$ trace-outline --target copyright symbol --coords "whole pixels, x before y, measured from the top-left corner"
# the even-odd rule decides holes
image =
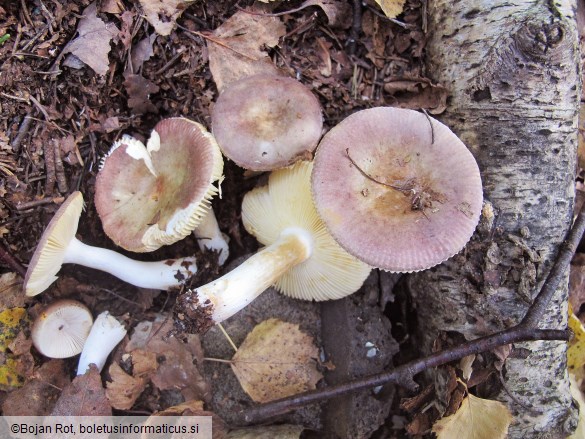
[[[19,433],[20,429],[18,424],[12,424],[11,427],[11,432],[14,433]]]

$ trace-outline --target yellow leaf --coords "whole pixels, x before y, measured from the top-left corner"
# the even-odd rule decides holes
[[[318,350],[310,336],[300,331],[299,326],[274,319],[269,319],[256,326],[248,335],[232,359],[232,368],[244,390],[255,402],[265,402],[313,389],[322,376],[317,370],[315,360],[318,356]]]
[[[450,416],[441,419],[434,424],[432,430],[437,435],[437,439],[504,439],[507,434],[508,428],[513,418],[508,409],[503,403],[496,401],[483,399],[469,394],[463,401],[457,412]]]
[[[8,347],[21,330],[25,328],[28,324],[28,319],[24,308],[16,307],[18,308],[11,308],[3,310],[0,314],[0,352],[5,352]]]
[[[579,419],[577,428],[575,432],[570,436],[566,439],[581,439],[585,438],[585,399],[574,376],[570,373],[570,388],[571,394],[577,403],[579,407]]]
[[[585,363],[585,329],[576,315],[571,310],[570,312],[568,321],[568,325],[575,335],[569,343],[567,351],[567,358],[569,371],[574,374],[576,379],[579,380],[585,378],[585,371],[584,367]]]
[[[380,6],[384,13],[388,18],[394,18],[403,12],[403,8],[406,0],[375,0],[378,5]]]
[[[25,380],[23,376],[19,374],[18,370],[20,369],[18,359],[13,358],[10,356],[5,360],[4,364],[0,365],[0,390],[5,391],[9,391],[22,386]]]

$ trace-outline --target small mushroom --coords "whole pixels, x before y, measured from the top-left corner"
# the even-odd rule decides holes
[[[254,75],[237,81],[229,86],[219,97],[213,108],[212,115],[212,131],[223,153],[241,167],[255,171],[269,171],[287,166],[298,160],[312,158],[312,153],[318,144],[322,131],[322,111],[318,100],[303,84],[291,78],[268,75]]]
[[[31,337],[34,347],[42,354],[51,358],[66,358],[74,356],[81,352],[90,331],[93,321],[91,313],[87,307],[79,302],[71,300],[59,300],[47,306],[34,321],[31,330]]]
[[[121,323],[107,311],[103,311],[96,319],[89,333],[82,350],[78,365],[77,375],[81,375],[85,374],[91,364],[95,364],[100,372],[103,368],[108,357],[113,350],[124,337],[127,331]]]
[[[220,252],[220,263],[224,262],[229,253],[228,243],[219,229],[210,202],[211,198],[220,191],[214,184],[222,179],[223,158],[214,138],[201,124],[179,117],[161,120],[156,124],[146,145],[131,136],[126,135],[116,142],[103,160],[96,180],[95,195],[95,205],[105,232],[116,244],[129,251],[141,252],[152,251],[182,239],[193,231],[199,239],[201,249],[210,248]]]
[[[409,272],[427,269],[444,261],[459,252],[471,237],[478,223],[482,206],[482,186],[479,169],[473,155],[448,127],[427,115],[412,110],[384,107],[361,110],[348,117],[328,132],[323,138],[316,152],[312,177],[312,193],[318,211],[331,234],[345,250],[372,266],[395,272]]]
[[[144,262],[133,260],[111,250],[85,245],[75,237],[79,220],[83,207],[83,195],[79,192],[73,192],[60,207],[45,230],[29,264],[24,283],[24,289],[27,296],[34,296],[44,291],[57,279],[56,275],[64,263],[74,263],[107,272],[129,283],[142,288],[165,289],[178,285],[197,271],[194,258],[185,258],[152,262]]]
[[[284,294],[294,298],[319,301],[341,298],[358,290],[369,273],[371,268],[342,249],[327,232],[314,207],[310,191],[311,162],[301,161],[290,167],[271,172],[267,186],[256,188],[245,195],[242,207],[242,220],[247,231],[255,236],[265,247],[233,270],[218,279],[189,292],[179,297],[179,308],[183,308],[180,312],[195,321],[194,325],[201,331],[228,318],[243,308],[271,285]]]

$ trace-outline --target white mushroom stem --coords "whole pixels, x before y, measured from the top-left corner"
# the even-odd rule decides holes
[[[111,250],[87,245],[73,237],[66,250],[63,263],[74,263],[107,272],[130,284],[143,288],[159,289],[163,290],[180,285],[181,281],[196,273],[197,269],[194,257],[183,258],[152,262],[137,261]]]
[[[95,364],[100,372],[101,372],[109,355],[126,334],[126,330],[122,324],[107,311],[103,311],[96,319],[85,342],[79,361],[78,366],[77,375],[81,375],[85,374],[91,364]]]
[[[308,259],[313,251],[313,240],[309,232],[301,228],[288,228],[283,230],[276,241],[249,258],[236,268],[218,279],[200,287],[194,291],[199,303],[204,304],[208,301],[210,308],[209,317],[217,324],[230,317],[242,309],[273,284],[286,271]]]
[[[204,251],[209,250],[217,251],[219,255],[218,261],[219,265],[223,265],[229,255],[229,250],[228,241],[226,235],[221,232],[213,210],[209,209],[208,213],[203,218],[197,227],[193,232],[197,239],[200,249]]]

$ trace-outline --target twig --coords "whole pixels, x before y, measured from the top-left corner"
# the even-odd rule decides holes
[[[278,400],[251,408],[243,413],[242,423],[255,423],[293,410],[308,404],[325,400],[355,391],[391,383],[402,386],[414,391],[418,386],[413,379],[416,374],[428,369],[439,366],[466,356],[491,350],[499,346],[525,341],[548,340],[569,340],[571,332],[567,330],[536,329],[539,320],[544,313],[556,289],[560,283],[585,230],[585,211],[583,207],[574,224],[560,248],[558,256],[542,287],[521,323],[515,326],[488,336],[477,339],[408,363],[389,371],[348,382]]]
[[[5,263],[8,267],[18,274],[23,278],[25,277],[27,269],[6,249],[2,243],[0,243],[0,260]]]
[[[19,203],[14,206],[17,211],[22,211],[31,209],[36,207],[53,203],[58,204],[62,203],[64,201],[64,197],[45,197],[45,198]]]
[[[353,0],[352,4],[353,8],[353,16],[352,25],[347,45],[348,46],[347,51],[349,56],[351,57],[355,55],[357,46],[357,42],[361,30],[362,18],[362,5],[361,0]]]
[[[239,55],[244,57],[252,61],[257,61],[259,60],[245,53],[239,51],[231,47],[227,44],[223,42],[219,39],[203,33],[201,32],[191,30],[178,24],[177,23],[177,27],[191,34],[196,35],[200,37],[210,41],[218,45],[234,52]]]
[[[22,141],[28,132],[30,128],[33,119],[31,118],[29,112],[24,118],[22,122],[19,127],[18,133],[12,142],[12,148],[14,152],[18,152],[20,148]]]
[[[62,160],[59,142],[55,139],[53,143],[54,156],[55,170],[56,174],[57,186],[60,193],[64,194],[68,192],[68,185]]]
[[[49,142],[45,142],[43,146],[44,157],[45,161],[46,175],[45,194],[53,194],[56,181],[55,169],[54,150],[49,144]]]
[[[539,321],[545,312],[551,299],[560,283],[564,278],[564,273],[569,266],[572,258],[585,231],[585,209],[582,208],[567,237],[561,245],[555,262],[552,267],[542,288],[519,325],[525,327],[537,327]]]
[[[557,340],[568,341],[571,334],[568,330],[537,330],[530,328],[521,328],[515,327],[489,336],[483,337],[405,364],[390,371],[372,375],[352,381],[281,399],[254,407],[244,412],[242,421],[247,424],[260,422],[272,417],[283,414],[306,405],[344,395],[348,393],[391,383],[403,386],[414,391],[419,387],[411,378],[418,373],[430,368],[436,367],[472,354],[476,354],[487,351],[499,346],[517,342],[541,340]]]

